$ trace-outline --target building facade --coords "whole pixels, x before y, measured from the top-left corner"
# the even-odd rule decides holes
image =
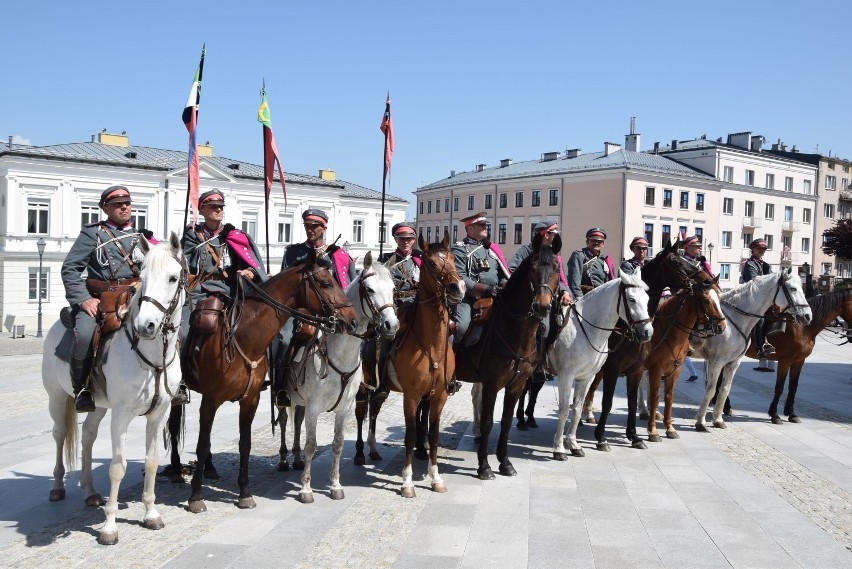
[[[59,270],[83,224],[99,221],[104,215],[97,205],[102,190],[118,182],[127,186],[133,195],[133,214],[137,227],[148,228],[161,238],[173,232],[181,235],[185,214],[187,179],[187,154],[183,152],[130,145],[127,136],[101,133],[90,142],[39,147],[0,143],[0,320],[4,330],[11,331],[15,325],[24,325],[28,335],[36,331],[39,299],[41,295],[44,332],[58,317],[59,310],[67,304]],[[333,170],[321,170],[318,176],[286,174],[287,204],[276,180],[270,200],[269,221],[269,273],[277,273],[286,245],[305,240],[300,214],[308,208],[321,208],[330,215],[326,238],[350,249],[350,254],[360,261],[368,250],[378,253],[381,230],[381,193],[337,178]],[[211,146],[199,146],[200,192],[218,188],[226,196],[225,221],[251,234],[266,258],[266,222],[262,166],[213,155]],[[385,211],[386,228],[404,220],[408,201],[395,196],[387,196]],[[46,243],[40,260],[37,244],[40,238]],[[384,238],[384,248],[394,247],[389,235]]]

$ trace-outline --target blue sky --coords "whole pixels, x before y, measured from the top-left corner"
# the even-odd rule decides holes
[[[14,3],[4,7],[0,46],[4,55],[0,110],[0,136],[16,135],[37,145],[85,141],[101,129],[128,132],[132,144],[184,150],[188,139],[180,117],[203,42],[207,44],[198,140],[211,142],[217,155],[262,163],[261,128],[256,118],[261,82],[265,77],[274,130],[286,171],[316,175],[319,168],[335,169],[339,177],[380,191],[383,135],[378,131],[387,90],[391,93],[396,143],[390,191],[414,202],[413,189],[482,163],[495,166],[501,159],[532,160],[544,152],[579,147],[585,152],[601,150],[604,141],[622,142],[635,115],[643,146],[706,135],[711,138],[747,130],[801,149],[852,158],[849,62],[852,3],[840,1],[589,2],[359,1],[178,3],[155,0],[134,4],[98,1]]]

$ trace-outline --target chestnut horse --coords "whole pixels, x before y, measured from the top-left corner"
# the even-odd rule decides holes
[[[202,474],[217,477],[210,461],[210,436],[216,412],[223,402],[231,401],[240,403],[239,436],[240,462],[238,480],[240,490],[238,508],[252,508],[256,505],[249,489],[248,463],[251,446],[251,425],[258,406],[261,388],[267,369],[266,350],[289,317],[304,319],[328,331],[353,330],[356,324],[356,313],[329,271],[330,262],[311,253],[306,262],[279,273],[258,286],[243,278],[237,296],[227,318],[203,343],[197,356],[198,367],[197,374],[184,372],[184,378],[189,388],[202,394],[199,436],[196,451],[198,466],[193,475],[188,508],[193,514],[207,511],[202,495]],[[169,423],[171,439],[173,476],[180,474],[180,460],[177,453],[180,421],[170,417]],[[312,314],[322,314],[318,317],[295,313],[300,307]],[[174,406],[173,415],[183,409]]]
[[[778,361],[775,391],[773,399],[768,410],[772,423],[779,424],[783,422],[777,412],[778,403],[784,390],[786,378],[789,372],[789,386],[783,414],[788,416],[788,421],[795,423],[801,422],[793,408],[800,374],[806,358],[812,353],[818,334],[838,316],[842,317],[847,323],[852,323],[852,289],[845,289],[807,299],[813,314],[810,325],[787,323],[785,332],[771,337],[771,342],[776,348],[776,354],[769,358]],[[745,354],[749,357],[757,358],[756,351],[752,343]]]
[[[448,396],[447,385],[455,370],[454,354],[448,343],[449,331],[449,307],[461,301],[466,287],[456,271],[454,257],[449,248],[449,235],[445,232],[443,240],[438,243],[427,244],[421,234],[418,243],[422,251],[419,283],[412,309],[400,313],[401,326],[387,364],[387,380],[391,390],[402,393],[405,422],[405,463],[402,473],[403,482],[401,491],[402,497],[415,497],[412,465],[417,434],[417,408],[421,401],[428,402],[429,473],[432,491],[445,492],[446,487],[438,472],[437,459],[440,416]],[[381,401],[371,398],[368,439],[371,459],[382,459],[375,447],[375,434],[376,418],[381,408]],[[358,424],[355,464],[364,464],[362,429],[365,406],[355,407]]]
[[[461,381],[474,383],[473,393],[475,422],[480,425],[477,474],[481,480],[491,480],[495,478],[488,461],[488,442],[494,419],[494,408],[498,392],[505,387],[500,433],[496,450],[500,474],[510,476],[517,474],[508,457],[508,435],[511,428],[515,407],[528,379],[539,361],[536,336],[542,320],[549,315],[559,282],[559,268],[557,258],[562,243],[558,236],[552,245],[541,245],[541,235],[536,235],[533,241],[533,252],[517,268],[494,301],[489,320],[484,324],[479,341],[472,346],[456,348],[456,376]]]

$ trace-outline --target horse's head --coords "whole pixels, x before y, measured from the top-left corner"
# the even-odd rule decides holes
[[[720,299],[717,287],[719,276],[707,283],[693,283],[691,290],[691,295],[695,301],[695,311],[696,321],[693,330],[698,336],[703,338],[724,333],[726,326],[724,315],[721,310]]]
[[[702,283],[711,280],[710,276],[700,268],[693,265],[677,252],[677,244],[667,242],[659,253],[641,269],[642,277],[652,291],[661,291],[668,288],[674,291],[691,286],[692,283]]]
[[[356,308],[359,318],[359,325],[356,333],[365,334],[368,325],[372,323],[376,330],[387,338],[393,338],[398,330],[399,324],[394,308],[394,283],[391,277],[389,269],[380,263],[373,263],[372,255],[369,251],[364,258],[364,267],[356,282],[351,284],[347,291],[347,296]]]
[[[620,317],[627,322],[632,329],[638,343],[649,342],[653,334],[653,329],[648,312],[648,287],[637,274],[622,272],[621,277],[619,296],[617,309]]]
[[[560,279],[559,266],[557,255],[561,241],[556,245],[541,245],[540,239],[534,239],[533,244],[534,254],[531,262],[529,280],[530,288],[533,292],[533,299],[531,309],[532,314],[540,319],[547,317],[558,288]]]
[[[777,286],[774,299],[774,304],[779,307],[782,313],[790,316],[795,321],[805,325],[809,324],[812,318],[812,310],[808,303],[804,293],[804,289],[799,278],[793,276],[790,268],[784,268],[777,274]]]
[[[354,331],[357,326],[357,314],[343,291],[332,275],[332,261],[325,255],[317,255],[315,250],[311,250],[307,260],[301,267],[301,285],[297,297],[297,305],[306,309],[309,313],[317,315],[322,321],[319,325],[335,333],[349,332]]]
[[[140,242],[141,249],[145,254],[140,275],[140,282],[137,301],[131,303],[131,321],[137,335],[144,339],[153,339],[161,330],[164,334],[175,331],[178,327],[185,293],[186,277],[183,254],[176,234],[172,231],[169,241],[151,246],[142,235]]]
[[[465,292],[465,285],[456,269],[454,256],[449,247],[449,235],[445,231],[443,240],[437,243],[427,244],[421,234],[418,242],[422,253],[420,288],[429,296],[446,297],[446,304],[457,304],[463,299]]]

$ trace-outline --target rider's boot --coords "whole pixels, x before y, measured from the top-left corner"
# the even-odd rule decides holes
[[[453,395],[459,391],[462,387],[462,383],[456,379],[454,374],[447,385],[447,390],[449,395]]]
[[[286,390],[286,379],[289,372],[289,367],[285,361],[285,356],[281,353],[285,350],[279,350],[275,358],[273,365],[272,396],[277,408],[285,408],[290,406],[290,400]]]
[[[83,413],[94,412],[96,409],[92,394],[86,386],[86,373],[88,369],[87,361],[72,358],[70,362],[70,373],[75,399],[75,408],[77,413]]]

